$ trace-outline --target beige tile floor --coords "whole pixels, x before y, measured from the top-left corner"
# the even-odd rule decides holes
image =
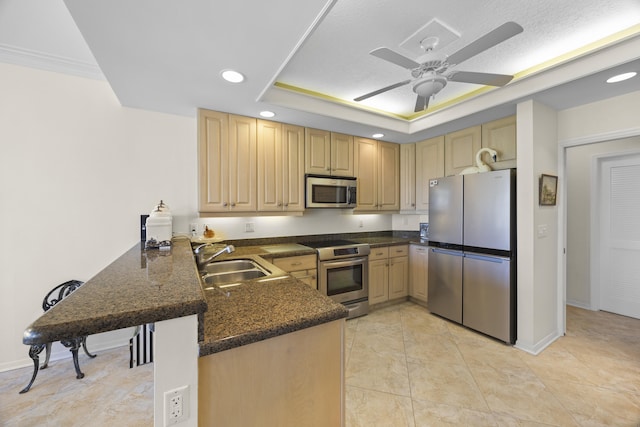
[[[407,302],[374,311],[367,316],[347,321],[346,412],[347,426],[527,426],[640,426],[640,321],[603,312],[593,312],[567,307],[567,335],[556,341],[539,356],[533,356],[480,335],[431,315],[423,307]],[[102,351],[95,360],[82,355],[79,360],[86,377],[76,381],[70,358],[52,362],[50,368],[40,373],[31,391],[20,396],[18,392],[29,380],[31,372],[29,368],[0,373],[0,426],[62,425],[67,426],[152,426],[152,364],[128,369],[128,348]]]

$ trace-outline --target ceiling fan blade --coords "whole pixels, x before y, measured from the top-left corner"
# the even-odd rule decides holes
[[[523,31],[523,28],[518,24],[514,22],[507,22],[486,34],[448,57],[447,62],[451,65],[456,65],[518,34]]]
[[[417,98],[415,107],[414,112],[419,112],[427,109],[429,102],[429,98],[418,95]]]
[[[384,47],[380,47],[371,51],[370,54],[377,57],[395,64],[404,68],[411,69],[418,68],[420,64],[411,59],[404,56],[389,49]]]
[[[514,76],[510,75],[475,72],[457,71],[446,77],[450,81],[469,83],[494,86],[504,86],[512,80]]]
[[[358,97],[353,99],[355,100],[354,101],[358,102],[385,92],[405,85],[411,82],[412,81],[411,79],[403,81],[394,84],[377,90]]]

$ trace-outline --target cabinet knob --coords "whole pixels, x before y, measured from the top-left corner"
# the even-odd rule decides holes
[[[231,207],[235,207],[236,206],[235,202],[232,202],[231,205]]]
[[[228,203],[227,202],[223,202],[223,206],[226,207],[228,206]]]
[[[287,207],[290,205],[287,203],[283,206]]]
[[[282,205],[281,201],[280,203],[279,201],[277,204],[278,207],[281,207]]]

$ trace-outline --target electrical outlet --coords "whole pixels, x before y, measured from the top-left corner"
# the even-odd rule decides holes
[[[187,385],[164,393],[164,408],[165,412],[164,421],[164,426],[170,426],[185,421],[189,418],[189,386]]]
[[[189,228],[190,232],[194,237],[197,233],[198,235],[198,223],[190,223]]]
[[[254,232],[254,223],[246,223],[245,226],[245,232]]]

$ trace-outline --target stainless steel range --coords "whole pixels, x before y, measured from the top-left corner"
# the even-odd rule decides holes
[[[368,298],[368,257],[371,246],[346,240],[301,242],[301,244],[316,249],[318,254],[318,290],[335,301],[343,304],[349,311],[348,318],[358,317],[367,314],[369,309]]]

